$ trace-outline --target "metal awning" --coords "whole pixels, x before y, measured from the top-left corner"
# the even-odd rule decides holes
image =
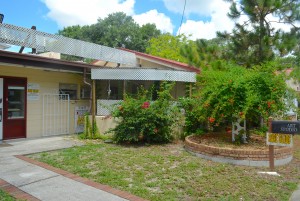
[[[60,35],[56,35],[38,31],[31,29],[20,27],[8,24],[0,24],[0,43],[4,43],[13,45],[22,46],[35,49],[42,52],[46,52],[50,51],[70,55],[77,56],[85,58],[95,59],[129,65],[136,66],[136,57],[134,53],[129,52],[105,46],[64,37]]]
[[[91,79],[96,80],[131,80],[164,81],[169,81],[190,82],[196,82],[196,73],[194,72],[181,71],[173,70],[167,70],[139,68],[98,68],[96,69],[91,69]]]

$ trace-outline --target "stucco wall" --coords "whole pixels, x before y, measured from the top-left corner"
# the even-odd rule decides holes
[[[9,66],[0,65],[0,76],[23,77],[27,78],[27,83],[33,83],[38,84],[40,88],[39,100],[27,100],[27,138],[41,137],[43,132],[43,122],[42,118],[43,110],[43,93],[57,93],[59,88],[59,83],[63,83],[78,84],[78,92],[77,97],[80,97],[79,90],[80,92],[80,86],[84,84],[83,81],[82,75],[78,74],[62,72],[56,72],[30,68]],[[70,100],[70,133],[74,133],[75,129],[74,119],[75,111],[75,106],[88,106],[90,101],[84,100]]]

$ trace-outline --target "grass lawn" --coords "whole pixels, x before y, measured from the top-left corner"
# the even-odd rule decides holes
[[[89,143],[85,146],[50,152],[31,155],[30,157],[90,179],[100,183],[109,185],[115,188],[126,191],[138,196],[151,200],[263,200],[288,200],[292,193],[300,182],[300,146],[296,146],[294,159],[289,165],[277,168],[275,169],[281,176],[271,176],[257,173],[260,171],[268,171],[268,168],[261,168],[238,166],[217,163],[195,157],[184,150],[181,143],[163,145],[141,146],[123,146],[111,144],[106,144],[94,141],[93,143]],[[294,141],[300,145],[300,136],[296,136]]]
[[[17,200],[4,191],[0,189],[0,201],[14,201]]]

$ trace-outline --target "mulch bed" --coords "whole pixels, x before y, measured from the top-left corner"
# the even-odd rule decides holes
[[[196,143],[208,145],[208,146],[221,147],[235,149],[253,149],[264,150],[268,149],[268,145],[266,145],[266,137],[254,134],[250,135],[250,139],[247,139],[247,143],[245,144],[239,144],[232,142],[232,137],[231,133],[220,133],[212,132],[214,133],[209,133],[202,135],[197,135],[190,137],[190,141],[191,140]],[[275,148],[279,148],[281,147],[277,147]]]

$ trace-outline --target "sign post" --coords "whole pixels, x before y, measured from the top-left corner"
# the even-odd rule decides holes
[[[269,125],[269,129],[267,135],[267,143],[269,146],[269,166],[272,171],[273,171],[275,166],[274,163],[274,146],[289,146],[291,147],[293,143],[293,139],[292,135],[300,133],[300,121],[272,121],[272,120],[271,116],[268,121]]]
[[[271,171],[274,171],[274,165],[275,167],[274,162],[274,145],[269,145],[269,166]],[[269,125],[269,133],[272,133],[272,117],[270,117],[268,121]]]

